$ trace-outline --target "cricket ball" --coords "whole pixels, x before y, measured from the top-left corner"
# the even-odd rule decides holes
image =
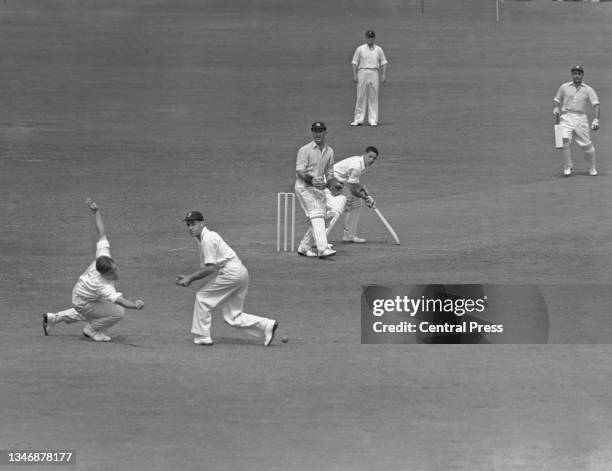
[[[285,336],[281,338],[282,343],[286,343],[284,344],[288,343],[289,339],[289,338]]]

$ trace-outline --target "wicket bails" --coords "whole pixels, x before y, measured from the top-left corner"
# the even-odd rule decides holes
[[[294,252],[295,226],[295,193],[279,192],[277,195],[277,251],[281,252],[281,232],[283,233],[282,237],[283,241],[282,247],[284,252],[288,250],[288,238],[289,234],[288,229],[289,203],[291,207],[290,245],[290,250]]]

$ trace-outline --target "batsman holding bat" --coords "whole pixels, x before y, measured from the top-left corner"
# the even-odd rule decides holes
[[[68,324],[84,320],[87,324],[83,330],[83,335],[96,342],[107,342],[111,340],[106,331],[124,317],[126,309],[141,309],[145,306],[142,300],[132,301],[125,298],[122,293],[116,291],[115,282],[118,278],[117,265],[110,254],[110,245],[107,238],[101,213],[96,203],[87,197],[86,203],[95,216],[98,239],[96,246],[96,259],[79,278],[72,291],[72,308],[56,313],[47,313],[43,315],[43,334],[48,335],[51,327],[58,323],[64,323]]]
[[[343,236],[343,242],[358,243],[365,243],[366,240],[357,236],[357,227],[363,202],[372,209],[376,206],[374,198],[369,194],[367,189],[360,181],[361,177],[378,158],[379,152],[375,146],[368,146],[363,155],[353,156],[336,163],[333,168],[334,178],[344,184],[342,193],[336,196],[329,190],[327,190],[327,204],[332,218],[328,228],[328,233],[331,231],[342,213],[345,212],[345,222]]]
[[[572,81],[562,84],[558,90],[553,100],[553,113],[561,128],[563,140],[563,146],[561,150],[564,160],[563,175],[568,176],[572,175],[573,167],[570,145],[573,138],[582,151],[589,167],[589,173],[592,177],[597,175],[595,150],[590,137],[590,128],[594,131],[599,130],[599,99],[594,89],[583,82],[584,70],[582,66],[578,65],[571,68]],[[589,102],[593,111],[593,119],[589,129]]]

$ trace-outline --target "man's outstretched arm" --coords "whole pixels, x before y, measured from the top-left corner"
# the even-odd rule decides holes
[[[98,235],[98,240],[106,238],[106,234],[102,216],[98,206],[89,196],[86,200],[86,203],[89,208],[95,215],[96,223],[96,227]]]

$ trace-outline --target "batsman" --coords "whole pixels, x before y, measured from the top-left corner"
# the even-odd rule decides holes
[[[583,82],[584,68],[579,65],[571,67],[572,81],[564,83],[560,86],[553,100],[553,113],[562,130],[563,146],[561,151],[564,159],[563,175],[567,177],[573,173],[573,165],[570,145],[573,138],[582,150],[589,169],[589,175],[597,176],[595,149],[590,136],[590,130],[595,131],[599,129],[599,122],[600,108],[598,96],[592,87]],[[590,111],[592,107],[593,119],[589,128],[588,115]]]
[[[356,243],[363,243],[367,241],[357,235],[357,228],[361,209],[364,202],[370,208],[375,208],[376,204],[374,199],[369,193],[367,189],[360,181],[361,177],[378,158],[379,152],[375,146],[367,146],[364,154],[347,158],[335,164],[333,170],[334,180],[343,186],[340,194],[334,196],[333,189],[326,190],[328,212],[327,217],[332,219],[326,232],[330,233],[343,211],[345,215],[343,238],[343,242]]]

